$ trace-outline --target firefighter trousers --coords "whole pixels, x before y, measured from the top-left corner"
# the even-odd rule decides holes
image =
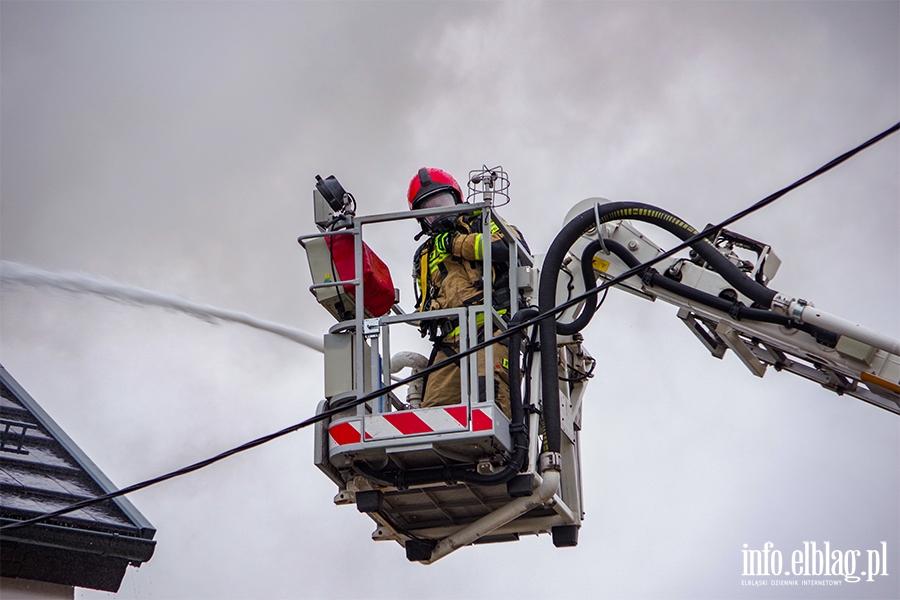
[[[461,402],[461,373],[459,363],[462,358],[428,375],[426,380],[422,408],[457,404]],[[494,398],[496,403],[502,410],[506,416],[510,417],[510,401],[508,371],[508,348],[500,342],[492,345]],[[485,349],[477,352],[478,360],[478,396],[473,398],[473,402],[486,401]],[[435,364],[457,355],[459,348],[458,343],[443,344],[436,346],[433,359],[430,364]]]

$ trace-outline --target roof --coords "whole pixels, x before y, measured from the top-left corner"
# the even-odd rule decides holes
[[[0,575],[117,592],[128,565],[138,566],[152,557],[156,542],[152,540],[156,531],[146,518],[124,497],[119,497],[36,524],[0,533]],[[82,500],[115,491],[116,487],[0,364],[0,524],[7,525],[62,508]]]

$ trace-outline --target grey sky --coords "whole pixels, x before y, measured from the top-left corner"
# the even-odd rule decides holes
[[[469,169],[500,164],[510,173],[512,202],[500,212],[523,230],[533,250],[545,251],[570,207],[589,195],[660,205],[697,227],[722,220],[900,120],[900,4],[895,2],[639,3],[346,2],[214,3],[2,2],[0,11],[0,257],[48,269],[82,271],[320,333],[332,322],[306,291],[310,279],[296,236],[314,231],[310,201],[315,174],[336,174],[366,213],[402,210],[408,180],[422,165],[439,166],[463,178]],[[578,549],[555,550],[547,537],[462,550],[431,567],[409,564],[397,544],[370,542],[371,522],[351,508],[332,506],[333,485],[312,466],[312,431],[303,431],[190,476],[140,492],[131,499],[159,530],[156,556],[126,578],[119,596],[168,598],[473,597],[680,598],[897,597],[900,586],[900,434],[897,417],[784,373],[756,379],[732,355],[716,362],[677,321],[673,308],[613,293],[586,333],[587,347],[599,361],[584,417],[586,519]],[[120,487],[176,468],[310,416],[321,394],[321,358],[309,349],[260,332],[80,296],[2,288],[0,361]],[[772,245],[784,263],[772,287],[900,338],[900,143],[895,136],[732,228]],[[887,540],[893,570],[883,581],[836,588],[742,588],[741,548],[771,541],[786,554],[810,540],[840,548],[867,550]],[[408,307],[414,226],[407,223],[366,238],[389,265]],[[673,239],[646,225],[642,231],[663,246]]]

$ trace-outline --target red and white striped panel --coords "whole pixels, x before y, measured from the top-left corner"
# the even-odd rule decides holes
[[[357,419],[346,421],[342,421],[331,424],[329,428],[329,448],[332,449],[343,445],[360,443],[362,436],[362,425],[361,420]]]
[[[334,448],[340,446],[360,443],[364,436],[365,441],[379,440],[435,433],[449,433],[469,430],[468,410],[466,406],[460,406],[440,407],[371,415],[365,418],[365,432],[359,419],[355,419],[333,423],[329,429],[329,447]],[[492,409],[477,408],[472,411],[471,431],[493,430]]]
[[[439,407],[405,411],[366,416],[365,421],[365,427],[366,439],[382,439],[424,434],[468,430],[468,410],[466,406],[459,405],[448,407]]]
[[[472,411],[472,431],[476,431],[493,430],[493,419],[492,415],[493,409],[487,409],[477,408]]]

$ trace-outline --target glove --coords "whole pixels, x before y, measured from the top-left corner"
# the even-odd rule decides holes
[[[434,237],[434,247],[439,253],[446,254],[452,254],[453,242],[457,234],[458,233],[452,231],[439,234]]]

